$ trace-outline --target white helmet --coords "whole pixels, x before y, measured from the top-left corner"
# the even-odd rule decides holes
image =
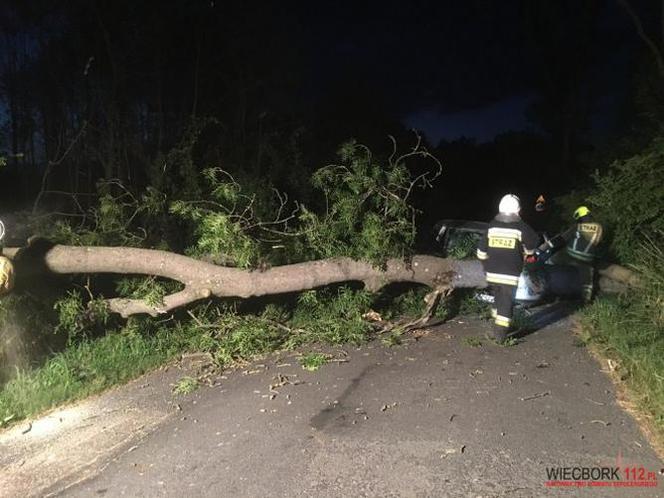
[[[512,194],[508,194],[503,196],[500,202],[499,207],[499,213],[509,215],[519,214],[521,208],[520,205],[520,201],[518,197]]]

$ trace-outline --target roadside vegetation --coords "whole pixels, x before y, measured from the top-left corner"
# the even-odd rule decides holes
[[[223,369],[273,351],[303,348],[302,367],[319,369],[328,359],[316,349],[321,345],[361,344],[376,336],[385,320],[422,314],[426,288],[387,288],[376,295],[350,284],[272,298],[245,300],[212,300],[156,318],[139,316],[124,320],[108,313],[103,297],[108,294],[160,303],[166,294],[176,291],[178,284],[152,277],[85,276],[22,283],[13,295],[0,301],[0,319],[4,331],[0,349],[1,380],[0,397],[0,427],[68,401],[76,400],[132,378],[187,353],[206,353],[213,369]],[[408,153],[377,159],[366,147],[351,141],[339,148],[339,163],[319,169],[311,177],[311,186],[321,194],[319,203],[307,206],[291,201],[271,185],[248,181],[242,184],[229,172],[216,168],[204,169],[198,181],[189,180],[186,190],[159,180],[142,192],[133,192],[117,181],[100,183],[98,200],[86,210],[84,219],[53,216],[38,218],[32,230],[50,241],[78,245],[115,245],[159,248],[176,251],[219,264],[261,271],[268,266],[342,255],[367,260],[380,267],[388,257],[408,258],[415,239],[415,209],[408,198],[414,190],[427,187],[440,172],[440,165],[418,142]],[[192,151],[200,130],[192,128],[168,158],[182,169],[192,168]],[[190,392],[198,384],[186,378],[173,389],[176,394]],[[399,343],[400,328],[396,325],[385,336],[387,343]],[[447,309],[441,305],[437,317],[444,317]],[[40,343],[40,350],[29,347]]]
[[[280,302],[221,303],[198,305],[172,319],[159,321],[146,317],[136,317],[114,327],[107,323],[103,333],[92,335],[95,325],[91,321],[86,329],[65,320],[69,327],[65,329],[62,321],[56,327],[60,333],[70,332],[65,349],[49,356],[41,366],[17,370],[14,375],[0,390],[0,425],[6,425],[65,402],[82,398],[128,380],[188,353],[199,352],[208,353],[212,368],[219,370],[237,365],[258,356],[272,352],[302,348],[310,350],[302,356],[300,362],[305,369],[316,370],[327,362],[327,357],[316,349],[322,345],[362,344],[376,336],[377,329],[363,317],[368,312],[373,311],[384,317],[419,316],[424,308],[425,289],[409,289],[392,300],[390,295],[375,295],[345,287],[307,292],[296,298],[287,297]],[[189,378],[175,386],[174,393],[183,394],[195,388]],[[75,294],[66,298],[66,309],[85,309],[80,301],[72,304],[79,296]],[[392,337],[399,334],[398,330],[384,336],[389,344]],[[440,317],[448,309],[441,305]]]
[[[588,197],[595,211],[608,230],[607,258],[633,269],[639,275],[640,285],[619,296],[601,296],[591,305],[581,311],[581,338],[609,361],[609,367],[628,389],[629,398],[650,423],[651,430],[657,435],[660,443],[664,443],[664,184],[664,139],[659,135],[644,150],[624,160],[616,161],[604,175],[596,174]]]
[[[641,243],[642,254],[633,268],[638,272],[642,286],[620,296],[602,296],[581,312],[581,338],[608,360],[608,367],[628,388],[629,398],[645,416],[661,444],[664,440],[664,254],[661,248],[664,237],[659,236],[657,246],[654,241]]]

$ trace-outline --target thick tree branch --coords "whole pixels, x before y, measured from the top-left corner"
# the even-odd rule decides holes
[[[151,275],[175,280],[185,285],[183,290],[165,297],[161,306],[155,306],[141,300],[115,298],[108,301],[110,310],[125,316],[146,313],[154,316],[211,296],[244,298],[303,291],[341,282],[362,282],[369,290],[376,291],[388,284],[399,282],[419,283],[433,288],[486,287],[482,266],[476,261],[459,261],[423,255],[414,256],[410,262],[395,259],[389,260],[382,270],[368,263],[347,258],[335,258],[295,264],[272,268],[263,272],[222,267],[170,252],[126,247],[86,247],[54,245],[40,250],[36,245],[21,249],[5,249],[4,254],[18,260],[26,258],[55,274],[90,274],[99,273]]]
[[[376,291],[389,284],[400,282],[420,283],[438,291],[436,297],[440,298],[442,290],[446,291],[456,288],[482,288],[486,286],[483,269],[479,261],[461,261],[424,255],[415,255],[409,263],[399,259],[389,260],[384,268],[377,268],[368,263],[347,258],[333,258],[276,267],[263,271],[245,270],[220,266],[171,252],[127,247],[88,247],[53,245],[42,239],[35,239],[25,248],[7,248],[2,253],[15,260],[18,275],[39,269],[57,274],[92,274],[149,275],[170,279],[181,283],[185,287],[180,291],[166,296],[158,306],[139,299],[112,298],[108,300],[109,310],[125,317],[137,314],[148,314],[155,316],[212,296],[245,298],[303,291],[344,282],[362,282],[370,291]],[[609,291],[619,291],[638,284],[638,278],[628,269],[613,264],[599,269],[601,289]]]

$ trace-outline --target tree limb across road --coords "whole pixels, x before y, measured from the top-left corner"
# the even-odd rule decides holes
[[[4,250],[4,254],[20,263],[21,259],[29,259],[31,267],[38,266],[55,274],[92,274],[149,275],[170,279],[181,283],[185,287],[178,292],[165,296],[162,303],[155,305],[140,299],[113,298],[107,300],[110,311],[125,317],[138,314],[159,315],[210,296],[246,298],[304,291],[332,284],[347,282],[362,282],[370,291],[376,291],[389,284],[401,282],[419,283],[435,289],[480,288],[487,286],[480,261],[461,261],[424,255],[413,256],[409,261],[389,259],[383,268],[379,268],[369,263],[348,258],[332,258],[275,267],[262,271],[223,267],[171,252],[127,247],[90,247],[51,245],[42,249],[30,245],[25,248],[9,248]]]
[[[55,245],[43,239],[37,239],[24,248],[6,248],[2,253],[14,260],[20,274],[43,271],[59,274],[104,274],[156,276],[179,282],[184,287],[177,292],[168,295],[157,305],[141,299],[111,298],[106,300],[110,311],[125,317],[140,314],[159,315],[212,296],[246,298],[305,291],[333,284],[348,282],[361,282],[369,290],[375,292],[392,283],[418,283],[446,293],[456,288],[483,288],[487,286],[481,262],[473,260],[458,260],[425,255],[415,255],[410,260],[390,259],[381,269],[367,262],[344,257],[325,259],[275,267],[263,271],[224,267],[172,252],[129,247],[92,247]],[[621,292],[638,284],[638,278],[631,270],[615,265],[608,265],[599,269],[601,291]]]

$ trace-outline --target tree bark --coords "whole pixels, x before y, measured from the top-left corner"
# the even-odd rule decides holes
[[[56,274],[108,274],[157,276],[180,282],[183,286],[182,290],[165,296],[162,303],[155,305],[140,299],[112,298],[107,300],[110,311],[125,317],[138,314],[159,315],[211,296],[247,298],[303,291],[345,282],[362,282],[367,290],[376,291],[389,284],[403,282],[422,284],[442,293],[446,293],[455,288],[483,288],[487,285],[480,261],[464,261],[425,255],[417,255],[407,262],[400,259],[390,259],[382,269],[365,262],[341,257],[280,266],[261,271],[225,267],[167,251],[125,247],[88,247],[55,245],[43,239],[34,239],[26,248],[5,248],[2,254],[14,260],[19,275],[34,271],[46,271]],[[599,269],[601,291],[620,292],[639,285],[637,276],[632,271],[617,265],[608,265]]]
[[[362,282],[368,290],[375,291],[391,283],[404,282],[418,283],[437,289],[485,287],[486,282],[480,261],[461,261],[417,254],[408,263],[398,259],[389,260],[382,269],[368,263],[347,258],[334,258],[282,266],[262,271],[222,267],[178,254],[164,251],[125,247],[88,247],[53,245],[42,247],[34,244],[24,248],[4,249],[5,255],[32,268],[40,267],[55,274],[91,274],[95,273],[149,275],[172,279],[183,284],[183,290],[166,296],[161,304],[156,306],[139,299],[112,298],[108,300],[109,310],[124,317],[139,314],[158,315],[211,296],[244,298],[303,291],[343,282]]]

